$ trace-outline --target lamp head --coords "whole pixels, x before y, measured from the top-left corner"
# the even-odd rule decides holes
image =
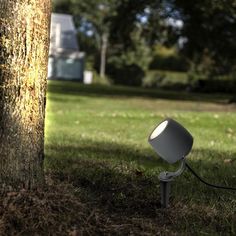
[[[159,156],[169,163],[174,163],[186,157],[191,150],[193,143],[193,138],[192,136],[184,127],[174,120],[169,118],[163,121],[153,130],[148,139],[148,141],[154,149]]]

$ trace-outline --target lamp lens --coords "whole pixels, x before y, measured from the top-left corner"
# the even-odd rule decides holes
[[[168,123],[167,119],[166,121],[164,121],[159,125],[158,125],[154,131],[152,133],[150,137],[150,139],[154,139],[155,138],[163,132],[166,127]]]

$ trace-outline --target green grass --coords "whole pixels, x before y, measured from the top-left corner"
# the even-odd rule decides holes
[[[190,164],[199,174],[210,182],[219,184],[236,186],[236,144],[236,106],[227,104],[228,96],[220,94],[216,95],[167,92],[160,90],[152,90],[96,85],[86,86],[78,83],[68,82],[49,81],[47,112],[46,117],[46,156],[45,163],[46,171],[60,182],[72,185],[72,194],[93,209],[97,209],[104,220],[103,224],[97,224],[97,229],[93,233],[124,235],[155,235],[159,234],[178,235],[200,235],[211,234],[227,235],[236,233],[236,193],[231,191],[217,190],[206,187],[199,182],[187,171],[173,183],[172,188],[171,207],[166,210],[161,209],[159,200],[160,196],[158,176],[159,172],[165,170],[174,170],[177,166],[170,166],[162,161],[156,155],[147,142],[147,138],[157,123],[167,117],[172,117],[184,125],[194,135],[194,147],[188,158]]]

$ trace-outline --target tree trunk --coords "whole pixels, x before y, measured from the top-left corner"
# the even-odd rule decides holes
[[[108,44],[108,34],[104,33],[103,32],[101,39],[101,50],[100,65],[100,77],[103,78],[105,77],[106,63],[106,56]]]
[[[0,183],[1,187],[24,188],[31,189],[40,186],[44,183],[43,165],[44,151],[44,125],[46,96],[47,74],[50,16],[50,0],[0,0]]]

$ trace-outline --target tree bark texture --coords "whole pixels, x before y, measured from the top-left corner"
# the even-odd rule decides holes
[[[0,183],[1,187],[24,188],[36,188],[44,183],[43,165],[44,149],[44,126],[46,95],[47,72],[50,20],[50,0],[0,0]]]

